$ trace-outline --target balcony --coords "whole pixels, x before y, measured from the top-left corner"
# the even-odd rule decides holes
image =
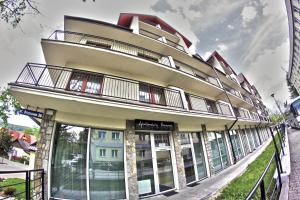
[[[115,101],[149,106],[157,106],[172,109],[183,109],[183,105],[180,92],[176,90],[158,86],[142,82],[109,75],[61,67],[37,64],[32,64],[30,63],[25,66],[15,83],[16,84],[25,85],[44,90],[51,90],[64,93],[82,96],[87,96],[111,101]]]
[[[130,74],[131,77],[140,78],[143,80],[149,80],[160,83],[173,85],[181,88],[188,89],[194,93],[204,95],[214,99],[223,92],[219,85],[218,81],[214,78],[207,75],[206,80],[196,75],[201,73],[199,70],[193,69],[195,73],[187,73],[183,70],[182,65],[186,68],[191,68],[191,67],[183,63],[176,62],[177,66],[172,66],[169,56],[157,53],[150,50],[112,39],[85,34],[66,31],[55,31],[49,38],[48,40],[44,40],[43,46],[46,62],[56,65],[64,65],[67,63],[74,63],[80,65],[88,65],[95,68],[91,68],[88,70],[97,71],[99,66],[107,71],[115,71]],[[71,46],[67,43],[76,44],[75,46]],[[85,47],[84,49],[77,45],[81,45]],[[75,67],[78,65],[72,65]]]
[[[151,32],[144,29],[140,29],[139,32],[139,34],[161,42],[172,47],[177,49],[185,53],[186,53],[184,47],[181,45],[177,44],[177,43],[172,41],[168,39],[166,39],[166,42],[163,41],[162,36],[159,35]]]
[[[20,101],[23,106],[28,106],[54,109],[59,111],[58,119],[66,119],[62,116],[69,116],[73,120],[78,120],[75,116],[88,116],[90,120],[98,120],[97,116],[109,121],[119,123],[118,128],[125,128],[125,122],[119,120],[133,119],[141,119],[169,121],[180,123],[179,130],[201,130],[201,124],[205,123],[211,129],[219,129],[224,128],[224,124],[232,124],[234,117],[228,105],[206,99],[206,110],[200,110],[196,103],[200,101],[201,97],[189,95],[192,100],[190,106],[191,110],[184,109],[182,98],[184,98],[178,90],[176,90],[126,78],[70,68],[39,64],[33,64],[31,63],[26,65],[14,83],[10,83],[10,90],[15,97]]]
[[[190,94],[186,94],[186,99],[187,99],[190,111],[202,112],[207,113],[218,115],[227,116],[233,117],[233,114],[231,110],[229,105],[224,103],[218,102],[213,101],[208,99]]]

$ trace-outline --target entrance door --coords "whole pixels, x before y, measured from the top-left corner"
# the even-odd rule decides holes
[[[139,196],[145,196],[166,191],[171,190],[175,188],[173,168],[174,168],[173,164],[174,154],[173,146],[171,138],[171,134],[168,132],[159,133],[155,132],[136,132],[135,138],[136,144],[137,160],[137,164],[138,186]]]
[[[186,178],[186,182],[187,184],[192,182],[195,181],[196,181],[195,168],[195,162],[193,156],[193,154],[191,142],[191,137],[190,133],[182,133],[180,134],[182,149],[182,153],[181,153],[183,158],[185,173]]]

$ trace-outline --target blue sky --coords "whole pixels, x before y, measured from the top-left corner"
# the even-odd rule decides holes
[[[45,1],[37,0],[37,5],[42,15],[29,15],[23,18],[19,26],[14,29],[4,22],[0,20],[0,58],[1,62],[0,73],[0,86],[5,87],[7,83],[15,80],[26,62],[32,62],[45,63],[39,39],[49,37],[54,30],[63,28],[63,15],[69,15],[78,16],[116,23],[120,12],[130,12],[157,15],[173,26],[193,42],[192,50],[205,58],[214,50],[218,50],[220,53],[237,72],[243,72],[251,83],[255,85],[261,94],[268,108],[276,109],[270,94],[274,92],[281,103],[287,100],[289,95],[286,84],[284,70],[288,69],[289,44],[288,35],[288,25],[284,1],[278,0],[241,0],[237,1],[231,0],[184,0],[176,1],[172,0],[142,1],[125,0],[121,1],[109,0],[110,1],[90,0],[84,2],[80,0],[49,0]],[[21,120],[14,118],[12,120],[24,125],[32,125],[30,121],[21,116]]]

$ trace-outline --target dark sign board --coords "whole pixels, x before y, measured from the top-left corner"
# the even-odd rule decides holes
[[[43,117],[43,113],[39,112],[26,109],[21,109],[19,112],[19,114],[30,116],[30,117],[41,118]]]
[[[136,119],[135,122],[135,129],[138,130],[146,130],[163,131],[173,131],[174,129],[174,123],[172,122],[158,121],[142,120]]]

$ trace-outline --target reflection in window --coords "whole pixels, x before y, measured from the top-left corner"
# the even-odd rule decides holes
[[[54,143],[53,154],[51,166],[51,197],[65,199],[86,199],[86,158],[87,140],[88,130],[87,128],[71,126],[62,124],[57,124]]]
[[[136,157],[137,172],[138,184],[138,190],[139,196],[146,196],[155,193],[154,178],[151,147],[150,140],[150,133],[136,133],[135,137]]]
[[[95,129],[91,129],[90,153],[89,168],[89,174],[90,196],[91,200],[106,199],[122,199],[126,198],[125,193],[125,184],[124,165],[123,132],[104,130]],[[99,131],[105,132],[107,137],[104,139],[99,140],[98,136]],[[118,136],[120,140],[112,140]],[[101,150],[106,153],[101,155]]]
[[[180,139],[181,145],[190,144],[189,135],[189,133],[180,133]]]
[[[195,155],[197,168],[198,176],[199,180],[200,180],[208,175],[207,174],[204,157],[203,148],[201,140],[200,133],[192,133],[192,138]]]
[[[164,93],[164,89],[159,87],[154,86],[141,83],[140,82],[139,89],[139,100],[142,102],[152,103],[153,104],[166,105],[166,102]]]
[[[103,78],[101,75],[97,75],[88,73],[78,72],[74,72],[72,75],[70,80],[69,83],[68,89],[72,91],[76,91],[85,93],[96,94],[100,94],[101,85],[103,80]]]
[[[170,146],[169,139],[169,134],[155,134],[154,136],[155,146],[157,147],[161,147]]]

